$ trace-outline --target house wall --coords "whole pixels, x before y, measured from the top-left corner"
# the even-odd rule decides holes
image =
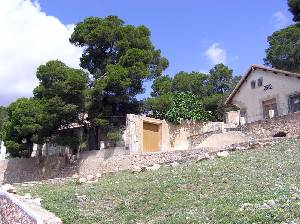
[[[263,118],[263,109],[262,102],[271,99],[276,98],[277,105],[278,111],[278,115],[280,116],[288,114],[288,101],[289,95],[300,92],[300,79],[296,78],[297,77],[286,76],[282,74],[275,74],[271,72],[259,69],[252,71],[252,72],[247,79],[240,89],[232,99],[232,103],[237,106],[241,109],[247,109],[247,122],[252,122],[264,119]],[[259,78],[263,78],[263,86],[259,87],[257,85],[257,81]],[[267,84],[272,84],[272,89],[264,91],[264,85],[269,85]],[[251,81],[256,79],[256,88],[254,89],[251,88]]]

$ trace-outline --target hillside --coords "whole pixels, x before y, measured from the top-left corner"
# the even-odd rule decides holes
[[[196,163],[174,167],[163,167],[157,171],[147,171],[142,173],[134,174],[127,172],[101,178],[98,183],[79,185],[73,182],[54,184],[36,185],[32,187],[19,187],[18,191],[23,194],[28,193],[36,197],[41,197],[43,206],[57,215],[66,223],[296,223],[300,222],[300,139],[285,141],[272,147],[251,151],[235,152],[226,158],[218,158]]]

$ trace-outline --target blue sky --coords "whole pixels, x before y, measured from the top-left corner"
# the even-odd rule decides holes
[[[154,45],[162,51],[162,55],[169,59],[170,66],[164,73],[172,76],[180,71],[198,71],[207,72],[214,64],[222,62],[231,67],[236,75],[242,75],[251,64],[262,64],[267,44],[267,37],[275,31],[292,23],[291,14],[287,11],[287,0],[253,0],[249,1],[243,0],[187,0],[183,1],[159,0],[145,1],[137,0],[15,0],[0,0],[1,9],[0,14],[0,105],[7,105],[19,97],[30,97],[34,88],[38,83],[35,74],[38,66],[54,59],[58,59],[73,67],[78,67],[81,49],[75,47],[68,42],[74,26],[78,22],[89,16],[105,17],[109,15],[117,15],[128,24],[139,25],[145,25],[150,28]],[[148,82],[146,95],[150,93],[150,86]]]
[[[165,73],[172,75],[182,70],[187,71],[208,71],[212,66],[212,62],[205,56],[205,52],[215,43],[219,43],[218,47],[226,51],[226,64],[234,69],[235,74],[243,74],[250,65],[255,63],[262,64],[265,53],[264,52],[267,45],[267,38],[272,32],[293,22],[287,7],[287,1],[283,0],[229,0],[225,1],[219,0],[184,0],[186,1],[156,0],[149,1],[133,0],[124,1],[116,0],[78,0],[74,1],[68,0],[41,0],[40,3],[43,10],[48,14],[56,17],[66,24],[76,23],[84,18],[88,16],[95,16],[104,17],[108,15],[117,15],[129,24],[139,25],[143,24],[150,28],[152,33],[152,39],[156,47],[162,50],[162,54],[169,59],[170,65],[168,69]]]

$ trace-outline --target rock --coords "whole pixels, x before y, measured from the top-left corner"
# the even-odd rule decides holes
[[[138,166],[134,166],[132,169],[132,173],[135,173],[142,172],[142,168]]]
[[[102,176],[102,174],[100,173],[96,173],[96,177],[99,178],[103,177]]]
[[[2,185],[2,187],[1,187],[3,191],[7,191],[5,192],[16,194],[16,190],[15,187],[9,184],[4,184],[6,185]]]
[[[91,181],[95,179],[94,175],[87,175],[86,179],[88,180],[86,181]]]
[[[33,197],[28,193],[27,193],[22,197],[26,199],[31,199]]]
[[[179,163],[175,161],[171,163],[170,166],[172,167],[176,167],[180,164]]]
[[[210,158],[210,154],[209,153],[205,153],[204,155],[206,159],[209,159]]]
[[[72,178],[77,179],[79,178],[79,175],[78,174],[74,174],[73,176],[72,174]]]
[[[79,178],[77,182],[80,184],[83,184],[87,182],[87,179],[85,178]]]
[[[230,154],[226,151],[221,151],[223,152],[218,152],[217,155],[217,157],[221,158],[224,157],[228,157],[229,155]]]
[[[40,198],[36,198],[32,200],[33,203],[40,206],[41,204],[42,199]]]
[[[152,170],[153,171],[157,170],[162,166],[158,164],[155,164],[151,166],[146,168],[148,170]]]

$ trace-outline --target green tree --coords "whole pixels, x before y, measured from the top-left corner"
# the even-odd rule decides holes
[[[40,131],[40,138],[44,141],[52,141],[57,142],[62,145],[72,146],[75,151],[78,144],[78,137],[73,134],[69,129],[70,125],[75,124],[83,125],[83,115],[85,112],[85,94],[87,87],[87,74],[83,71],[79,69],[70,68],[60,61],[48,61],[45,65],[41,65],[37,70],[37,77],[39,81],[39,85],[34,90],[34,98],[39,100],[43,105],[43,118],[41,122],[42,129]]]
[[[160,96],[166,94],[170,94],[168,93],[172,92],[172,83],[173,79],[171,77],[165,76],[160,76],[153,81],[152,88],[151,96],[155,97],[156,96]]]
[[[165,119],[166,114],[169,109],[170,109],[172,102],[172,94],[168,93],[168,94],[159,95],[159,96],[148,98],[144,100],[144,108],[147,113],[148,111],[148,115],[155,118],[160,119]]]
[[[214,121],[220,121],[224,120],[224,115],[226,111],[226,109],[224,106],[224,101],[228,95],[227,94],[223,94],[217,93],[205,97],[201,99],[201,101],[205,110],[207,111],[211,111],[211,120]]]
[[[199,97],[202,97],[207,95],[207,87],[206,85],[207,75],[198,72],[194,72],[188,73],[183,71],[176,74],[173,79],[172,86],[172,90],[175,92],[181,92],[185,93],[190,92],[194,94]]]
[[[190,93],[177,93],[172,96],[172,103],[170,109],[167,111],[166,116],[166,120],[176,124],[180,124],[181,122],[185,120],[200,121],[207,121],[211,119],[211,113],[204,110],[203,106],[200,100],[194,94]]]
[[[300,72],[300,29],[299,24],[295,24],[288,27],[275,32],[270,36],[268,38],[269,47],[266,50],[266,57],[264,61],[266,65],[277,68],[277,69],[281,69],[294,72]]]
[[[7,108],[2,106],[0,106],[0,144],[2,139],[3,141],[3,127],[5,120],[6,122],[7,116]]]
[[[223,64],[216,64],[209,72],[208,83],[210,94],[223,94],[227,92],[231,89],[233,77],[233,70]]]
[[[289,10],[293,15],[293,19],[295,22],[299,22],[300,20],[300,0],[288,0],[288,4]]]
[[[32,152],[34,142],[38,142],[39,133],[42,128],[41,123],[43,116],[43,107],[40,101],[32,98],[29,99],[25,98],[20,98],[15,102],[9,105],[7,109],[8,116],[4,124],[4,141],[8,151],[12,157],[24,157],[29,158]]]
[[[109,16],[105,18],[90,17],[77,24],[69,41],[76,46],[82,47],[84,52],[81,58],[81,67],[88,70],[92,74],[91,87],[88,97],[89,101],[88,106],[88,112],[90,121],[97,139],[99,127],[103,132],[109,132],[110,129],[115,129],[126,123],[125,122],[126,113],[135,113],[140,111],[140,104],[136,99],[136,95],[144,92],[143,82],[160,76],[163,70],[167,68],[169,62],[161,56],[160,50],[155,49],[150,39],[150,30],[144,26],[139,26],[125,25],[123,21],[115,16]]]

